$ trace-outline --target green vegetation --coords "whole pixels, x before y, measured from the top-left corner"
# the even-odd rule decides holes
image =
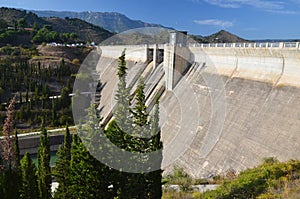
[[[37,172],[38,176],[38,182],[39,198],[43,199],[47,199],[51,198],[51,183],[52,183],[50,167],[50,142],[49,137],[46,130],[44,126],[42,124],[40,140],[40,145],[38,151],[38,168]]]
[[[70,43],[74,43],[78,42],[86,44],[84,43],[94,42],[99,43],[112,36],[113,34],[106,30],[100,27],[78,19],[74,19],[66,18],[68,19],[50,18],[41,18],[34,14],[33,13],[10,8],[0,8],[0,46],[11,44],[15,46],[22,45],[32,46],[34,44],[41,44],[44,42]]]
[[[125,52],[123,52],[119,59],[118,76],[119,78],[118,89],[115,97],[117,102],[115,114],[115,120],[110,123],[107,128],[106,135],[110,140],[114,144],[119,148],[127,151],[141,153],[145,153],[145,157],[141,160],[135,159],[137,165],[131,165],[133,169],[138,165],[151,165],[147,152],[157,153],[157,165],[152,166],[160,167],[162,156],[161,152],[162,146],[160,139],[160,129],[158,126],[158,102],[157,102],[151,121],[146,111],[144,91],[144,82],[140,79],[134,100],[134,108],[130,109],[131,103],[129,95],[129,90],[126,84],[127,69],[125,59]],[[143,173],[128,173],[120,171],[114,171],[113,174],[114,196],[118,196],[120,198],[161,198],[162,193],[161,186],[162,185],[161,178],[162,170],[158,170],[156,171],[151,171]]]
[[[96,109],[96,104],[92,104],[89,109],[88,122],[79,129],[79,135],[85,135],[80,138],[76,135],[73,136],[72,145],[70,143],[70,133],[68,127],[66,127],[64,142],[57,153],[57,163],[54,169],[50,169],[50,142],[48,134],[42,121],[37,169],[27,153],[21,160],[21,166],[19,166],[18,144],[18,140],[16,136],[12,136],[14,119],[15,97],[11,102],[8,110],[5,124],[3,129],[4,141],[1,147],[3,151],[1,164],[6,170],[1,171],[0,182],[0,190],[1,194],[5,199],[26,198],[41,198],[45,199],[56,198],[83,198],[161,198],[162,192],[162,170],[153,171],[151,167],[159,168],[162,160],[159,122],[159,105],[157,100],[153,113],[150,118],[146,110],[144,90],[145,86],[143,81],[140,79],[133,102],[136,104],[131,104],[129,97],[129,90],[126,85],[126,78],[127,71],[125,59],[125,52],[120,58],[118,75],[120,80],[119,89],[124,89],[126,92],[119,90],[116,96],[118,103],[123,102],[118,107],[116,120],[110,123],[106,131],[101,124],[101,117],[99,113]],[[102,150],[111,150],[110,146],[104,145],[102,141],[105,136],[122,149],[131,152],[145,153],[143,160],[137,159],[137,164],[146,164],[149,171],[144,171],[144,173],[128,173],[121,170],[114,170],[96,159],[92,154],[98,153]],[[70,100],[68,96],[68,88],[64,88],[61,93],[61,97],[58,104],[61,106],[69,106]],[[116,121],[120,121],[119,115],[123,111],[128,114],[129,118],[125,118],[126,132],[119,125]],[[59,182],[59,186],[56,192],[52,195],[51,190],[52,175]],[[57,117],[55,109],[57,105],[56,101],[52,101],[52,116],[51,121],[55,121]],[[151,161],[146,152],[151,152],[156,153],[158,159],[155,163]],[[37,96],[40,90],[36,88],[35,92]],[[30,102],[28,95],[24,100]],[[101,88],[100,80],[97,87]],[[134,109],[129,107],[133,105]],[[137,165],[129,165],[134,167]]]
[[[164,179],[166,183],[163,195],[163,199],[172,198],[203,199],[230,199],[234,198],[243,199],[255,198],[260,199],[271,199],[280,198],[295,199],[299,197],[300,193],[300,161],[292,160],[282,163],[274,158],[266,158],[261,165],[252,169],[248,169],[242,172],[237,176],[233,175],[230,170],[225,176],[217,177],[212,181],[205,182],[200,180],[195,180],[190,177],[180,169],[175,169],[173,174],[169,175]],[[202,194],[191,189],[191,185],[196,185],[209,183],[215,184],[221,181],[221,185],[214,191],[209,191]],[[168,189],[169,185],[179,185],[180,191]]]
[[[273,158],[266,158],[263,164],[255,168],[244,171],[235,179],[230,181],[225,180],[219,188],[215,191],[208,192],[204,194],[200,198],[216,198],[220,199],[233,198],[258,198],[262,199],[271,198],[294,198],[300,194],[300,162],[298,161],[292,160],[285,163],[281,163]]]
[[[23,199],[38,199],[37,184],[36,168],[34,163],[33,163],[29,153],[26,153],[21,161],[21,165],[22,181],[20,192],[20,198]]]
[[[56,42],[54,41],[58,42],[60,40],[59,35],[56,31],[52,31],[52,27],[48,25],[46,27],[46,24],[43,28],[39,29],[33,38],[32,37],[33,42],[37,43],[48,42]]]
[[[165,184],[166,188],[167,187],[170,185],[178,185],[181,192],[186,192],[191,191],[191,185],[193,185],[197,184],[195,180],[192,179],[188,174],[184,172],[182,168],[175,168],[172,174],[169,175],[164,179],[166,183]]]
[[[43,67],[40,63],[36,64],[30,64],[26,61],[13,62],[12,60],[7,59],[0,62],[0,75],[1,73],[0,87],[2,91],[0,97],[1,104],[6,102],[13,95],[17,95],[16,113],[14,118],[17,124],[28,124],[31,126],[36,127],[41,124],[40,122],[43,117],[46,126],[60,126],[65,124],[68,122],[72,124],[71,106],[70,108],[71,100],[69,96],[72,88],[70,86],[74,80],[71,76],[72,72],[76,72],[71,68],[70,64],[66,64],[62,58],[60,65],[53,67]],[[50,86],[56,81],[56,86],[60,84],[62,88],[61,91],[55,89],[54,84],[50,90]],[[2,122],[4,118],[4,105],[0,111],[0,118]],[[50,96],[57,96],[60,95],[60,98],[50,98]]]

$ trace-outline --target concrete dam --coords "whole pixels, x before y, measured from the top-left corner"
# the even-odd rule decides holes
[[[115,104],[114,95],[117,85],[117,59],[125,48],[128,71],[127,82],[133,94],[135,90],[137,81],[140,76],[144,78],[146,85],[145,92],[149,109],[153,106],[155,97],[160,95],[160,114],[162,138],[164,144],[163,159],[163,169],[167,172],[171,171],[174,166],[181,167],[193,177],[209,177],[233,169],[238,172],[259,165],[265,157],[275,157],[282,161],[293,159],[300,159],[300,54],[299,43],[253,43],[219,44],[185,44],[184,42],[159,45],[101,46],[97,50],[101,56],[97,65],[97,71],[103,84],[102,95],[100,107],[104,118],[107,122],[111,119]]]

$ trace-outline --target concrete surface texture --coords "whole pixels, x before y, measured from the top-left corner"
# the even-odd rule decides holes
[[[201,76],[212,74],[202,71],[200,76],[195,76],[191,79],[194,91],[197,95],[200,115],[198,117],[199,121],[199,127],[194,138],[192,143],[180,158],[179,157],[173,165],[165,170],[170,171],[174,165],[184,168],[187,172],[196,177],[207,177],[221,173],[233,168],[237,172],[260,164],[265,157],[276,157],[281,161],[285,161],[291,159],[299,159],[300,141],[299,135],[300,119],[300,89],[296,87],[275,87],[271,84],[246,79],[222,77],[225,83],[226,106],[216,108],[212,106],[211,93],[211,88],[207,87],[205,82]],[[172,114],[167,128],[162,128],[163,137],[166,146],[173,136],[171,132],[178,121],[177,114]],[[183,101],[190,102],[190,97],[184,95],[185,90],[175,90],[176,96],[184,98]],[[222,121],[216,120],[225,108],[226,115],[222,126]],[[214,129],[221,125],[222,129],[218,132],[214,132]],[[189,127],[192,125],[188,122],[183,125]],[[168,106],[170,99],[163,102]],[[206,144],[206,148],[201,147]]]
[[[175,73],[179,71],[179,76],[183,74],[183,66],[176,65],[176,55],[169,52],[175,48],[165,45],[164,63],[155,69],[151,70],[157,64],[150,62],[146,63],[148,54],[145,48],[150,46],[126,46],[128,52],[129,68],[128,82],[133,87],[137,79],[132,76],[144,76],[152,85],[147,85],[147,91],[148,105],[154,100],[152,91],[163,91],[161,99],[161,116],[162,138],[164,145],[164,156],[163,165],[166,173],[170,172],[174,166],[182,167],[191,175],[197,177],[207,177],[225,172],[229,169],[233,169],[239,172],[247,168],[256,166],[266,157],[276,157],[281,161],[292,159],[300,159],[300,80],[300,53],[299,48],[240,48],[188,47],[189,55],[185,53],[183,57],[187,57],[190,67],[181,78]],[[101,74],[101,80],[106,83],[102,95],[102,105],[105,115],[108,111],[113,97],[112,91],[116,86],[116,71],[117,61],[112,66],[106,63],[107,67]],[[122,52],[124,46],[112,46],[108,47],[102,46],[102,60],[107,60],[113,57],[116,59]],[[174,80],[173,78],[179,79],[178,85],[169,86]],[[166,86],[172,89],[161,89]]]

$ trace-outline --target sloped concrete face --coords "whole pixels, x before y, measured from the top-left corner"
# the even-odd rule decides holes
[[[171,172],[174,166],[182,167],[191,175],[195,177],[208,177],[225,172],[229,169],[240,171],[260,164],[265,157],[276,157],[281,161],[292,159],[300,159],[300,66],[299,49],[270,49],[220,48],[206,48],[190,47],[192,66],[172,90],[163,90],[162,85],[173,80],[174,74],[170,75],[164,66],[169,60],[165,57],[164,62],[152,71],[153,63],[144,62],[145,47],[140,49],[141,54],[135,51],[127,63],[129,68],[127,81],[134,90],[136,81],[140,75],[146,77],[145,81],[153,84],[146,86],[147,104],[152,104],[158,91],[163,92],[160,102],[162,138],[164,144],[163,159],[163,168],[166,173]],[[114,93],[117,83],[117,58],[124,47],[116,48],[110,48],[100,59],[97,70],[101,75],[100,79],[105,85],[103,89],[101,102],[102,114],[104,118],[111,113],[114,105]],[[117,55],[114,60],[110,57]],[[118,53],[114,52],[118,48]],[[170,56],[170,61],[174,58]]]
[[[270,83],[261,82],[238,78],[230,78],[223,76],[222,78],[225,83],[226,109],[226,115],[223,128],[217,140],[205,140],[206,135],[212,132],[208,131],[212,118],[213,112],[211,104],[211,93],[202,76],[212,76],[213,74],[205,72],[210,70],[205,68],[199,75],[195,75],[196,71],[191,72],[192,77],[190,77],[193,88],[199,100],[200,122],[195,138],[187,151],[172,165],[166,169],[166,172],[171,171],[174,166],[183,167],[190,174],[195,177],[209,177],[220,173],[225,172],[229,169],[240,171],[260,164],[265,157],[276,157],[281,161],[285,161],[291,159],[300,159],[300,139],[299,135],[300,123],[300,88],[287,86],[285,87],[275,87]],[[167,128],[162,129],[164,143],[167,144],[171,138],[169,127],[176,126],[175,118],[176,114],[168,116],[173,118],[174,123],[169,124]],[[204,157],[202,145],[208,141],[216,142],[214,146]],[[166,98],[162,103],[168,103],[169,99]],[[184,100],[188,102],[189,98],[187,96]],[[176,95],[179,97],[185,95]],[[213,123],[210,125],[219,125]],[[191,125],[187,123],[183,125]]]
[[[104,119],[110,119],[113,110],[116,103],[115,98],[115,94],[117,89],[118,79],[117,75],[118,67],[118,59],[114,58],[101,56],[97,65],[96,69],[100,79],[103,85],[103,88],[101,92],[101,99],[100,104],[98,108],[101,110],[101,114]],[[126,67],[128,68],[127,83],[129,87],[133,87],[144,70],[147,65],[148,64],[140,61],[133,61],[127,60]],[[118,51],[120,57],[123,50]]]

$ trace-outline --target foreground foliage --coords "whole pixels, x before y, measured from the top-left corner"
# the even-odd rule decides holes
[[[227,181],[225,180],[222,184],[217,190],[205,193],[201,198],[216,198],[220,199],[239,198],[246,198],[244,199],[253,198],[294,198],[292,197],[295,193],[300,194],[300,162],[295,160],[291,160],[285,163],[281,163],[274,159],[268,157],[263,164],[255,168],[247,170],[243,172],[235,179],[231,181]]]
[[[222,177],[218,177],[213,181],[207,181],[207,183],[215,183],[222,181],[221,185],[216,190],[203,193],[193,190],[192,189],[192,185],[198,184],[202,184],[204,181],[193,179],[186,174],[182,169],[175,169],[172,175],[168,175],[165,179],[166,183],[162,199],[179,199],[183,198],[188,199],[231,199],[235,198],[240,199],[248,199],[252,198],[263,199],[273,199],[278,198],[291,199],[295,199],[299,198],[300,192],[300,161],[292,160],[283,163],[273,158],[266,158],[261,165],[254,168],[245,170],[237,176],[234,177],[226,175]],[[179,185],[179,190],[170,189],[168,185]]]

